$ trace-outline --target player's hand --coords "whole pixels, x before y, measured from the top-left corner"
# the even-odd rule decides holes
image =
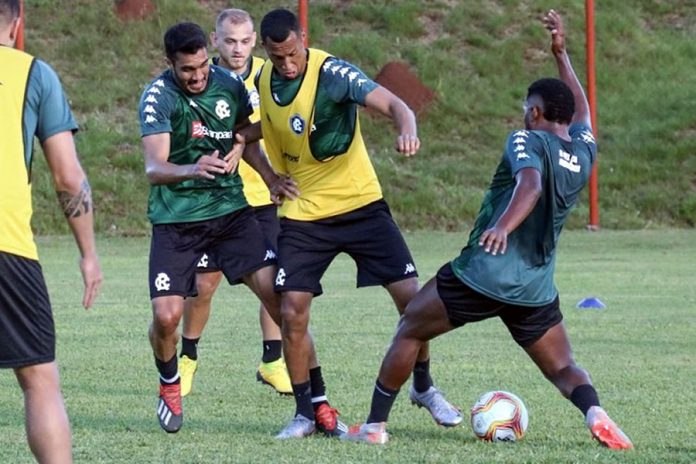
[[[559,54],[565,52],[565,31],[563,22],[561,17],[555,10],[551,9],[543,18],[543,22],[546,29],[550,31],[552,40],[551,47],[553,54]]]
[[[408,157],[416,154],[420,147],[420,140],[417,135],[413,134],[400,134],[397,138],[396,142],[395,147],[398,152],[403,154]]]
[[[191,177],[205,179],[214,179],[217,174],[225,174],[228,163],[219,157],[219,151],[217,149],[209,155],[204,155],[199,158],[195,164],[191,165],[193,170]]]
[[[494,257],[498,252],[503,255],[506,251],[507,247],[507,241],[508,233],[503,229],[495,226],[483,232],[479,240],[479,246],[483,247],[486,253],[491,253]]]
[[[286,175],[278,175],[276,179],[269,187],[271,200],[274,204],[279,205],[286,199],[293,200],[300,196],[300,192],[294,179]]]
[[[98,259],[96,255],[87,255],[81,259],[79,264],[83,279],[84,285],[84,291],[82,304],[85,309],[91,308],[98,294],[103,278]]]
[[[225,173],[230,173],[236,169],[243,154],[246,144],[244,136],[239,133],[235,133],[235,141],[231,150],[231,151],[226,154],[223,159],[227,164],[225,168]]]

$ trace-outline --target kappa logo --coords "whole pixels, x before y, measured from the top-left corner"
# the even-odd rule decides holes
[[[151,124],[157,121],[157,120],[154,116],[150,115],[147,115],[145,118],[145,123],[147,124]]]
[[[275,283],[276,286],[284,286],[285,282],[286,274],[284,268],[279,268],[276,276]]]
[[[157,291],[166,291],[170,289],[170,283],[171,281],[169,277],[166,273],[160,272],[155,279],[154,284]]]
[[[304,120],[299,114],[296,114],[291,117],[289,122],[291,130],[298,135],[302,134],[304,132],[306,124]]]
[[[145,99],[145,102],[157,104],[159,102],[153,94],[149,94]]]
[[[588,130],[584,130],[581,134],[580,136],[582,140],[586,143],[591,144],[596,144],[595,139],[592,133]]]
[[[416,269],[413,263],[407,263],[405,268],[404,275],[411,274],[416,272]]]
[[[192,138],[204,138],[205,134],[204,127],[201,121],[192,121]]]
[[[200,268],[207,268],[209,264],[209,259],[208,255],[204,253],[197,264],[197,267]]]
[[[231,116],[230,105],[226,101],[221,99],[216,102],[215,112],[220,120],[227,118]]]
[[[264,259],[264,261],[275,259],[277,255],[276,254],[273,250],[269,249],[267,249],[266,252]]]

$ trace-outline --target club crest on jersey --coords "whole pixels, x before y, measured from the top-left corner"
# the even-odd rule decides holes
[[[205,137],[205,133],[203,125],[201,121],[192,121],[192,133],[191,137],[194,138],[203,138]]]
[[[298,114],[296,114],[291,117],[289,121],[291,130],[298,135],[302,134],[305,130],[306,124],[305,120]]]
[[[258,108],[260,104],[260,97],[257,90],[254,88],[255,89],[250,89],[248,92],[248,98],[250,103],[253,108]]]
[[[231,116],[230,106],[226,101],[221,99],[216,102],[215,112],[219,119],[221,120]]]

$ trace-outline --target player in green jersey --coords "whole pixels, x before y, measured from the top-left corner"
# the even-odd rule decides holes
[[[210,41],[220,54],[211,61],[222,68],[232,71],[242,79],[248,92],[253,111],[249,118],[252,123],[259,120],[259,103],[253,79],[265,60],[251,55],[257,39],[252,19],[246,11],[238,9],[225,9],[218,15],[214,32],[210,33]],[[198,367],[198,344],[210,314],[212,298],[222,278],[220,267],[206,252],[198,263],[196,280],[198,296],[186,299],[183,321],[181,355],[179,361],[179,369],[181,376],[181,393],[184,397],[191,391],[194,375]],[[281,354],[282,349],[280,328],[273,320],[262,304],[259,311],[263,350],[262,359],[257,371],[257,379],[282,394],[292,394],[289,376]],[[276,205],[271,202],[269,190],[260,175],[241,159],[239,167],[239,173],[243,181],[244,194],[273,249],[277,249],[277,236],[280,229]],[[262,140],[259,147],[263,149]]]
[[[260,28],[262,43],[269,58],[260,73],[257,85],[261,103],[261,126],[268,155],[275,169],[297,180],[300,196],[280,206],[279,266],[274,288],[282,294],[283,345],[296,402],[295,417],[276,437],[281,439],[311,435],[316,429],[327,435],[340,436],[348,429],[338,419],[338,411],[327,404],[320,365],[308,361],[307,351],[311,348],[308,328],[312,299],[322,293],[321,278],[338,253],[346,253],[355,261],[357,269],[357,287],[381,285],[389,294],[400,313],[418,290],[417,271],[409,250],[389,210],[361,134],[358,106],[365,106],[390,118],[397,130],[395,148],[406,156],[415,155],[420,146],[415,115],[402,100],[370,79],[358,68],[321,50],[303,47],[303,34],[296,16],[288,10],[278,8],[264,16]],[[446,401],[443,395],[433,384],[429,369],[429,351],[427,344],[422,346],[413,370],[414,376],[410,397],[414,404],[426,408],[437,422],[446,426],[455,426],[462,421],[461,413]]]
[[[399,389],[408,377],[423,343],[463,325],[493,317],[500,317],[517,343],[524,349],[544,374],[583,414],[592,436],[602,444],[613,449],[632,449],[631,442],[602,409],[588,373],[575,363],[560,311],[558,293],[553,282],[557,242],[564,223],[589,177],[597,153],[591,126],[589,106],[565,48],[564,27],[560,15],[551,9],[544,18],[545,27],[551,32],[551,47],[561,79],[540,79],[529,87],[524,109],[525,129],[513,131],[508,138],[503,158],[496,171],[467,244],[458,257],[441,268],[436,277],[430,280],[408,305],[382,364],[373,394],[370,413],[364,424],[351,427],[346,439],[381,444],[387,442],[386,421]]]
[[[276,175],[256,144],[246,145],[239,131],[249,126],[249,116],[252,111],[244,85],[238,75],[209,64],[206,34],[195,23],[179,23],[168,29],[163,38],[169,69],[156,78],[145,88],[140,101],[139,112],[146,173],[151,186],[148,207],[148,216],[153,226],[149,262],[149,280],[153,319],[149,333],[160,380],[160,390],[157,414],[160,425],[166,432],[177,432],[183,424],[180,384],[176,354],[178,324],[183,314],[185,298],[196,294],[195,269],[201,255],[206,252],[216,261],[230,284],[245,283],[259,298],[279,324],[279,298],[272,288],[276,259],[275,251],[265,238],[242,192],[242,183],[236,168],[241,156],[260,173],[276,200],[283,196],[292,198],[298,193],[288,178]]]

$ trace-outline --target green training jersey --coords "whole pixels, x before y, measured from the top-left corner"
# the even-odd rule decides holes
[[[184,92],[175,81],[171,70],[167,70],[149,84],[142,95],[139,107],[141,135],[144,136],[166,132],[170,134],[170,151],[168,162],[181,165],[192,164],[201,156],[218,150],[221,157],[231,150],[234,139],[234,129],[237,124],[247,120],[252,110],[244,84],[236,74],[216,66],[211,66],[206,89],[200,94],[190,95]],[[247,203],[243,194],[241,178],[236,170],[228,175],[218,175],[213,179],[191,179],[176,183],[151,186],[148,204],[148,217],[152,224],[191,222],[215,218],[245,207]]]
[[[542,306],[553,301],[558,293],[553,280],[557,242],[564,223],[580,192],[587,182],[596,154],[596,145],[591,129],[583,125],[573,124],[569,130],[572,141],[565,141],[550,132],[520,130],[512,132],[507,140],[505,151],[486,194],[467,245],[451,264],[453,270],[460,280],[475,290],[496,300],[521,306]],[[494,255],[487,253],[478,244],[481,234],[496,223],[509,204],[516,184],[515,175],[523,168],[534,168],[542,174],[542,193],[531,213],[508,237],[507,253]]]

